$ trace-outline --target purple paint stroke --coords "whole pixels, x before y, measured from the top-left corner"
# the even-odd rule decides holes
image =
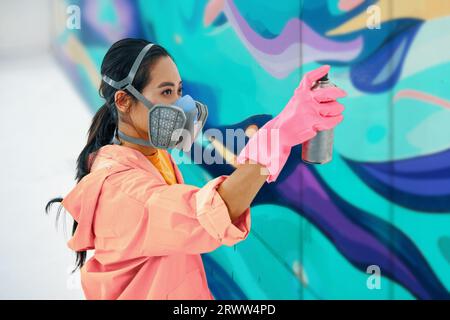
[[[363,38],[359,37],[352,41],[342,42],[330,40],[317,33],[305,23],[297,18],[289,20],[280,34],[277,38],[268,39],[261,36],[254,31],[240,14],[232,0],[229,0],[224,2],[224,12],[230,24],[235,30],[238,36],[253,56],[269,73],[278,78],[282,78],[288,76],[292,71],[301,66],[302,62],[305,64],[309,62],[322,60],[347,61],[354,59],[361,52],[363,44]],[[301,58],[301,45],[303,50]]]
[[[418,179],[414,177],[408,178],[406,177],[396,176],[394,170],[393,174],[383,172],[378,170],[374,168],[369,165],[361,165],[362,168],[369,174],[377,180],[381,181],[386,184],[400,190],[413,194],[433,196],[440,195],[446,195],[450,193],[450,179],[444,176],[444,177],[432,179],[431,178],[423,179]]]
[[[446,169],[449,167],[450,153],[450,149],[431,154],[422,155],[412,158],[400,160],[396,160],[392,163],[393,162],[374,163],[370,165],[375,166],[381,171],[388,172],[394,171],[398,173],[421,172],[433,171],[441,169]]]

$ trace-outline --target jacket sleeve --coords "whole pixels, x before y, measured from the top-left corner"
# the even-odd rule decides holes
[[[178,184],[159,186],[152,189],[149,198],[144,204],[143,213],[136,227],[126,231],[122,240],[122,244],[127,243],[125,251],[134,256],[158,256],[182,253],[187,254],[195,254],[211,252],[223,244],[231,246],[247,238],[251,226],[250,207],[233,223],[230,218],[227,206],[217,191],[217,187],[228,176],[220,176],[208,182],[203,188],[185,184]]]
[[[224,244],[228,246],[234,245],[247,237],[250,229],[250,208],[245,211],[234,224],[232,223],[225,203],[216,189],[227,176],[221,176],[208,182],[204,187],[200,188],[183,184],[176,184],[163,187],[160,191],[155,191],[145,204],[145,211],[148,216],[144,247],[148,255],[179,253],[185,253],[192,254],[209,252]]]

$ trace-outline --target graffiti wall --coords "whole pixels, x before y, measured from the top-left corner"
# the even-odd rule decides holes
[[[206,128],[229,129],[259,127],[278,113],[287,102],[304,73],[323,64],[331,64],[331,80],[346,91],[344,120],[335,130],[333,162],[323,165],[309,165],[301,161],[301,145],[294,148],[286,166],[277,182],[265,185],[252,205],[252,229],[248,239],[233,247],[224,247],[203,256],[210,288],[216,299],[423,299],[450,298],[450,104],[450,2],[443,0],[385,0],[375,1],[353,0],[281,0],[224,0],[76,1],[54,1],[54,49],[60,62],[93,113],[103,103],[98,93],[100,63],[110,45],[121,38],[137,37],[161,44],[174,56],[184,84],[184,91],[209,105],[209,116]],[[240,150],[227,150],[209,141],[207,137],[199,142],[224,158],[224,164],[180,164],[186,183],[201,186],[213,177],[233,172],[233,166],[225,160]],[[80,134],[85,134],[87,128],[80,128]],[[70,20],[79,17],[79,24]]]

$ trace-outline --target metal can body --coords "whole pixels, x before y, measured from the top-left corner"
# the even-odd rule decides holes
[[[302,144],[302,160],[307,163],[316,164],[323,164],[331,161],[332,159],[333,146],[334,136],[334,129],[319,131],[315,137],[307,141]]]
[[[316,164],[324,164],[330,162],[332,159],[333,148],[334,134],[334,128],[329,130],[318,131],[316,136],[302,144],[302,160],[307,163]],[[326,87],[335,86],[334,84],[329,81],[327,75],[325,77],[319,80],[312,89],[314,90]]]

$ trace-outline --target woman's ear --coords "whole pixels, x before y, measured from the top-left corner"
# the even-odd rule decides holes
[[[124,113],[128,113],[130,110],[132,103],[130,96],[124,91],[123,90],[119,90],[115,92],[114,98],[115,104],[119,112]]]

